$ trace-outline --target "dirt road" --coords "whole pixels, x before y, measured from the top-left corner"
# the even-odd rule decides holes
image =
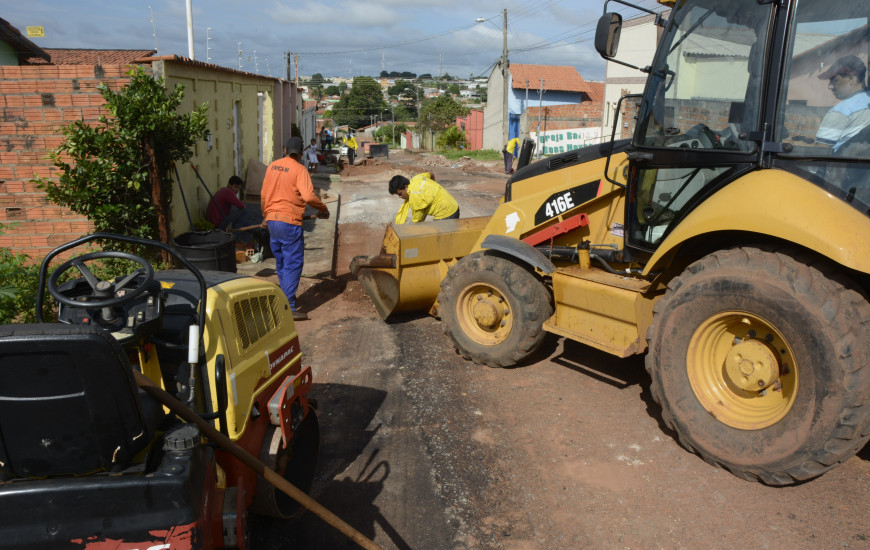
[[[565,339],[550,337],[531,363],[511,369],[491,369],[467,362],[454,353],[436,318],[412,315],[384,324],[346,268],[354,255],[378,253],[384,226],[398,207],[400,200],[385,193],[390,172],[410,173],[428,167],[420,157],[402,155],[386,165],[363,167],[343,174],[335,279],[303,281],[299,303],[310,311],[311,320],[298,324],[306,364],[313,366],[323,434],[320,471],[311,494],[385,549],[684,548],[870,548],[870,447],[819,479],[793,487],[773,488],[743,481],[683,450],[662,425],[640,357],[621,360]],[[493,212],[505,185],[496,163],[464,169],[443,165],[428,166],[460,202],[463,218]],[[297,523],[253,521],[254,548],[350,548],[354,546],[310,514]]]

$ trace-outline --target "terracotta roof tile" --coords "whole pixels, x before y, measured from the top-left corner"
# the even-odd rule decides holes
[[[110,50],[88,49],[52,49],[46,48],[45,52],[51,57],[49,64],[56,65],[95,65],[99,64],[106,65],[117,65],[130,64],[139,59],[152,56],[156,53],[155,50]],[[30,58],[29,63],[34,64],[46,64],[45,60]]]
[[[513,77],[512,84],[513,89],[525,89],[527,79],[530,89],[538,89],[541,79],[544,79],[544,91],[587,92],[587,83],[573,66],[538,65],[526,64],[510,64],[510,71]]]
[[[605,95],[605,84],[602,82],[585,81],[586,88],[584,91],[589,97],[591,101],[596,102],[603,102]]]

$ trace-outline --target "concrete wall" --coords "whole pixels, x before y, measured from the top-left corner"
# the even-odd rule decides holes
[[[0,66],[14,66],[19,64],[18,54],[15,50],[15,48],[6,42],[0,42]]]
[[[488,81],[487,102],[484,108],[483,121],[483,138],[482,149],[493,149],[499,151],[504,147],[505,143],[502,143],[503,135],[503,91],[505,83],[502,74],[500,65],[497,65],[490,75]]]
[[[467,117],[458,117],[456,123],[458,129],[465,131],[467,139],[469,143],[469,150],[478,150],[482,149],[483,139],[483,128],[484,112],[476,109],[471,109]]]
[[[624,21],[616,59],[642,68],[651,65],[659,37],[662,29],[654,25],[654,16],[649,15]],[[638,70],[611,62],[606,62],[605,97],[602,107],[602,136],[611,136],[618,101],[623,95],[642,93],[647,79],[646,75]],[[624,123],[620,117],[619,127],[624,127]]]
[[[161,60],[153,62],[154,76],[165,76],[167,89],[172,89],[178,84],[184,84],[184,96],[179,112],[191,112],[196,104],[208,103],[208,128],[211,133],[211,149],[205,140],[194,145],[194,155],[191,161],[212,193],[225,186],[230,176],[237,175],[245,179],[248,165],[252,161],[269,164],[281,149],[279,138],[283,133],[276,121],[275,81],[271,78],[225,70],[214,70],[198,64]],[[174,185],[170,214],[170,226],[174,236],[191,230],[181,193],[183,188],[192,221],[204,219],[209,197],[190,165],[178,166],[181,187]]]

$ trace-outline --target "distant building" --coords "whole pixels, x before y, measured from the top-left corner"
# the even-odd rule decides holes
[[[511,64],[507,70],[509,138],[528,134],[531,117],[526,116],[526,128],[521,127],[522,116],[531,107],[549,107],[559,105],[574,105],[601,102],[602,86],[584,80],[573,66],[564,66],[520,64]],[[483,148],[499,150],[503,147],[503,122],[505,118],[502,98],[505,84],[501,69],[498,65],[490,75],[488,82],[488,99],[484,112]]]

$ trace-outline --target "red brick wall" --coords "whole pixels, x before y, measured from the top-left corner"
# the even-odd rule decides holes
[[[587,102],[578,104],[536,107],[529,107],[526,111],[528,118],[530,132],[539,132],[539,112],[541,130],[548,131],[577,128],[599,127],[602,123],[603,103],[599,102]]]
[[[96,121],[104,111],[102,106],[105,102],[96,87],[101,81],[116,91],[128,82],[129,67],[121,65],[100,66],[88,65],[35,65],[31,66],[0,66],[0,224],[19,224],[0,236],[0,247],[12,248],[14,252],[27,254],[36,261],[55,247],[92,231],[92,224],[85,218],[49,202],[30,180],[35,176],[56,177],[58,172],[47,157],[50,151],[60,145],[62,137],[57,131],[77,120]]]

